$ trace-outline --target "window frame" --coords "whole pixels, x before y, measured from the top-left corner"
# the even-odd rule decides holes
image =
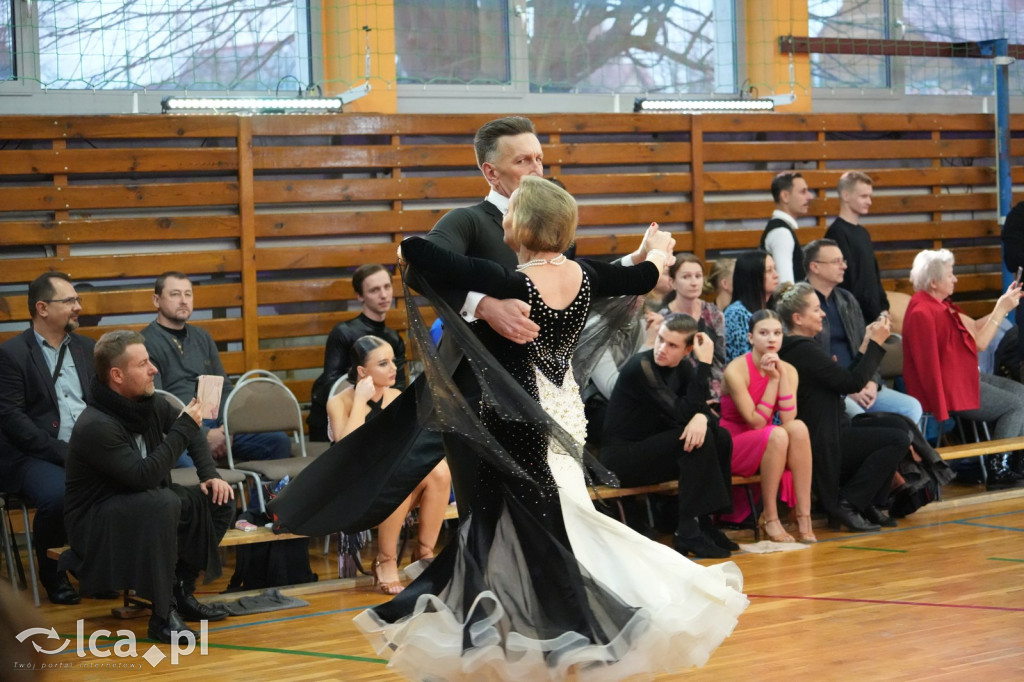
[[[82,114],[156,113],[162,112],[161,101],[168,96],[191,94],[210,95],[224,95],[223,91],[189,91],[185,89],[164,89],[150,91],[146,89],[48,89],[40,83],[38,16],[38,3],[32,0],[13,0],[15,28],[15,80],[0,81],[0,114],[38,114],[47,115],[71,112]],[[307,25],[304,32],[298,35],[306,42],[300,49],[300,56],[306,56],[312,86],[323,81],[323,63],[322,46],[318,39],[322,34],[322,0],[294,0],[294,4],[304,3],[307,11]],[[266,96],[268,92],[259,90],[233,90],[229,93],[234,96]],[[24,50],[25,45],[34,46],[29,50]]]

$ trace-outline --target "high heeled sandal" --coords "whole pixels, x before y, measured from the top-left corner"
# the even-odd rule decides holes
[[[784,530],[780,520],[777,518],[771,519],[767,519],[762,515],[760,519],[759,524],[764,534],[770,541],[780,543],[791,543],[795,542],[794,538]],[[775,522],[782,531],[782,532],[776,535],[771,533],[768,529],[768,525]]]
[[[799,536],[798,541],[804,544],[813,544],[817,542],[817,539],[813,531],[813,524],[810,515],[796,515]],[[806,520],[806,524],[809,530],[805,531],[802,529],[803,525],[802,520]]]
[[[396,595],[403,591],[404,587],[399,580],[388,582],[383,581],[381,577],[381,566],[389,562],[395,562],[397,571],[397,557],[378,554],[372,566],[373,582],[373,586],[378,588],[385,594],[392,595]]]
[[[411,562],[422,561],[428,565],[434,558],[434,552],[432,547],[424,543],[417,542],[417,546],[413,550],[411,556]]]

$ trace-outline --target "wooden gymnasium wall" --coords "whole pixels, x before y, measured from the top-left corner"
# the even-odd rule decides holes
[[[354,267],[366,262],[394,263],[395,244],[408,234],[426,232],[448,208],[478,202],[488,189],[476,169],[471,144],[473,131],[492,116],[346,115],[324,116],[204,116],[0,117],[0,341],[12,337],[27,321],[25,285],[44,270],[59,270],[93,286],[82,293],[84,314],[103,315],[98,326],[84,326],[82,332],[95,337],[113,326],[140,328],[153,317],[152,279],[163,270],[178,269],[196,277],[196,320],[222,344],[224,365],[232,375],[256,367],[279,371],[304,401],[321,364],[323,338],[334,324],[358,314],[349,277]],[[889,288],[909,290],[904,278],[917,249],[945,245],[956,249],[962,294],[971,313],[985,313],[1000,283],[991,117],[918,115],[546,115],[533,117],[544,146],[547,172],[560,178],[581,203],[579,249],[582,255],[624,254],[635,248],[643,227],[654,219],[677,234],[678,248],[707,257],[755,246],[772,204],[767,188],[776,171],[799,168],[817,194],[802,242],[820,236],[837,211],[835,183],[845,169],[863,169],[875,179],[875,199],[869,224]],[[405,328],[404,303],[400,297],[388,324]],[[1024,156],[1023,142],[1014,140],[1014,156]],[[1024,130],[1024,117],[1014,117],[1013,129]]]

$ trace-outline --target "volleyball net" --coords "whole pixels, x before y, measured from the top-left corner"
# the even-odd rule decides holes
[[[530,92],[758,96],[796,87],[916,95],[993,95],[992,65],[981,59],[943,55],[910,56],[888,48],[895,42],[957,43],[1005,38],[1012,44],[1024,44],[1024,14],[1021,0],[777,0],[684,0],[648,2],[633,0],[235,0],[0,0],[0,81],[27,81],[43,89],[234,91],[282,92],[330,86],[337,92],[368,78],[376,89],[399,85],[492,86]],[[819,53],[783,54],[779,36],[813,37]],[[1024,72],[1013,68],[1010,94],[1024,95]],[[796,68],[785,69],[787,59],[809,70],[809,77],[798,77]],[[339,59],[354,66],[342,75],[329,64]],[[330,17],[348,13],[343,26]],[[853,39],[859,48],[843,53]]]

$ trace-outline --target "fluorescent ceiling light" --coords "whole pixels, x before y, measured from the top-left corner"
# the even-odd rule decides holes
[[[773,101],[768,99],[722,100],[702,100],[668,99],[657,100],[642,98],[635,99],[634,112],[724,112],[747,111],[773,111],[775,105]]]
[[[215,113],[311,113],[342,112],[343,99],[339,97],[279,98],[274,97],[244,98],[216,97],[187,97],[169,96],[162,100],[163,113],[198,113],[202,112]]]

